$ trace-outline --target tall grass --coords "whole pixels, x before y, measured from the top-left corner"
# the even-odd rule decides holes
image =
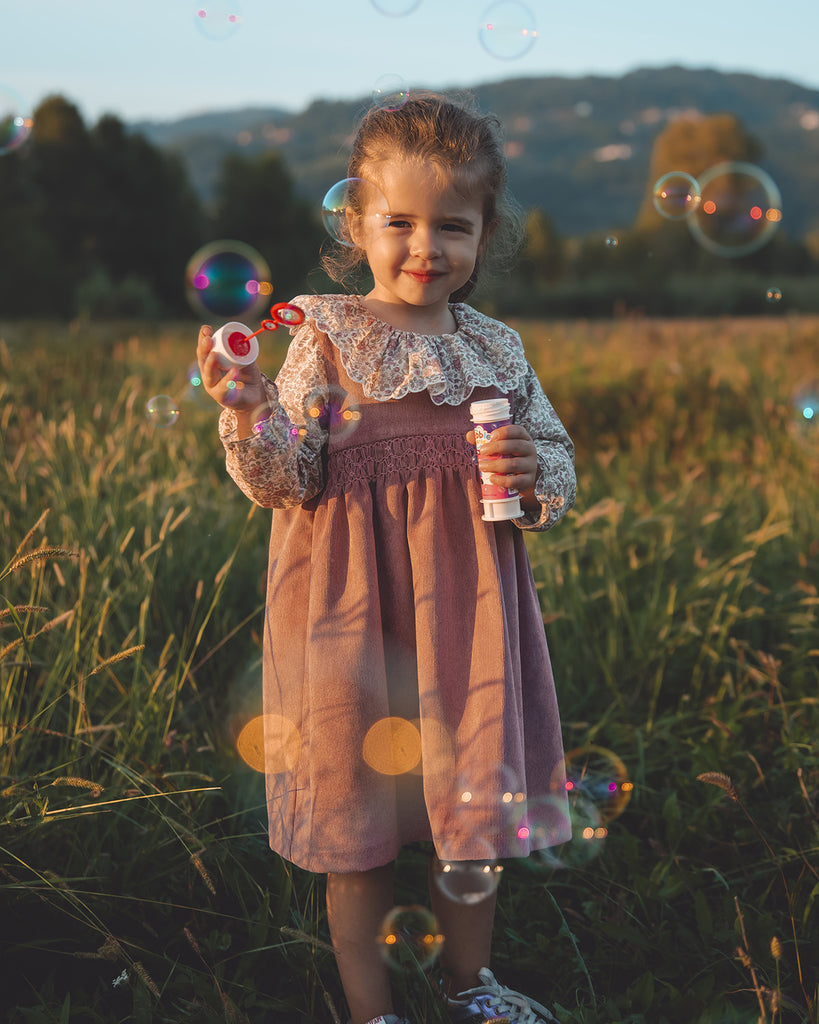
[[[594,857],[557,869],[526,860],[506,865],[496,928],[496,971],[503,980],[556,1007],[563,1022],[817,1022],[819,855],[818,433],[795,420],[791,395],[818,373],[816,320],[518,324],[548,392],[578,446],[579,505],[553,533],[528,538],[556,672],[567,749],[595,744],[622,758],[635,790]],[[0,882],[4,977],[0,1005],[8,1021],[301,1021],[346,1019],[325,927],[321,883],[268,851],[261,780],[235,754],[236,733],[258,711],[261,618],[268,518],[249,505],[225,475],[212,406],[186,380],[196,328],[13,325],[0,343],[0,435]],[[396,979],[416,1020],[443,1021],[432,975]],[[425,853],[405,852],[395,901],[414,904],[424,897]],[[145,419],[145,402],[156,392],[174,395],[182,413],[174,426],[160,429]]]

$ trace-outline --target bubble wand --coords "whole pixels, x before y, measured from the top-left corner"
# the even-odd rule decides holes
[[[270,317],[262,320],[260,328],[251,333],[250,328],[238,321],[231,321],[225,324],[213,334],[213,350],[217,352],[221,365],[225,368],[248,365],[256,361],[259,351],[257,336],[266,331],[275,331],[280,326],[297,326],[305,320],[305,314],[301,308],[291,303],[283,302],[272,305],[270,309]]]

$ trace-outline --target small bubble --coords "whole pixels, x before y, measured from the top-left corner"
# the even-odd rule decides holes
[[[172,425],[177,421],[180,411],[176,403],[169,395],[156,395],[149,399],[146,405],[146,412],[149,421],[155,426],[164,428]]]
[[[314,420],[336,440],[346,439],[354,433],[360,424],[361,412],[354,398],[341,386],[331,385],[326,393],[319,391],[313,392],[306,398],[304,408],[305,420]]]
[[[503,868],[497,861],[495,851],[487,840],[484,844],[486,848],[485,856],[469,860],[441,860],[434,858],[432,866],[432,878],[438,889],[450,900],[468,905],[483,901],[498,888]]]
[[[321,215],[324,227],[335,240],[348,247],[368,246],[389,223],[389,208],[386,198],[373,183],[361,178],[349,178],[338,182],[329,189],[323,200]]]
[[[619,239],[615,235],[610,235],[605,238],[605,244],[606,248],[611,249],[616,249],[619,245]]]
[[[371,0],[372,6],[380,13],[392,17],[400,17],[408,15],[419,6],[421,0]]]
[[[607,749],[593,744],[570,751],[565,756],[566,789],[570,802],[580,797],[596,806],[602,823],[611,821],[622,813],[629,801],[633,788],[626,768],[619,756]]]
[[[405,105],[409,97],[409,90],[405,81],[400,75],[388,73],[380,76],[373,85],[372,96],[373,102],[379,109],[396,111]]]
[[[235,35],[242,23],[241,9],[236,0],[208,0],[196,7],[194,21],[197,29],[204,38],[213,41],[221,42]]]
[[[664,217],[671,220],[680,220],[686,217],[696,209],[701,200],[700,188],[696,180],[690,175],[684,172],[672,171],[659,178],[653,188],[653,203],[656,210]]]
[[[30,135],[33,121],[20,96],[13,90],[0,84],[0,156],[20,147]]]
[[[504,60],[513,60],[521,57],[530,51],[535,44],[538,34],[534,16],[527,6],[517,0],[500,0],[488,7],[482,15],[479,27],[479,40],[485,51],[493,57]]]
[[[393,970],[411,973],[428,968],[436,959],[443,945],[444,937],[440,934],[437,921],[431,911],[421,905],[408,906],[397,906],[384,918],[378,938],[378,942],[383,958]]]
[[[777,287],[769,287],[766,292],[766,301],[771,304],[775,304],[780,302],[782,298],[782,291]]]

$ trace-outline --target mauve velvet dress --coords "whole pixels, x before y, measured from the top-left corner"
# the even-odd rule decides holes
[[[353,295],[294,298],[307,314],[275,385],[265,381],[275,412],[252,439],[238,441],[230,412],[222,413],[221,429],[231,475],[254,501],[273,506],[264,637],[263,679],[267,798],[271,847],[284,857],[311,872],[359,871],[388,863],[408,841],[432,840],[442,860],[476,860],[519,856],[569,839],[560,722],[544,627],[521,526],[548,529],[574,501],[573,448],[509,329],[465,306],[453,306],[460,331],[437,339],[398,332],[371,316]],[[520,523],[483,521],[475,450],[464,437],[471,428],[470,401],[509,396],[514,420],[527,426],[538,446],[540,473],[536,490],[544,508]],[[491,385],[492,355],[500,344],[514,350]]]

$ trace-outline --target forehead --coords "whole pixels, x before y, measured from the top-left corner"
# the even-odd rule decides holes
[[[466,188],[467,180],[433,164],[410,159],[390,159],[371,164],[363,171],[363,176],[377,185],[386,198],[391,211],[408,213],[412,211],[446,213],[481,217],[483,210],[483,198],[477,190]]]

